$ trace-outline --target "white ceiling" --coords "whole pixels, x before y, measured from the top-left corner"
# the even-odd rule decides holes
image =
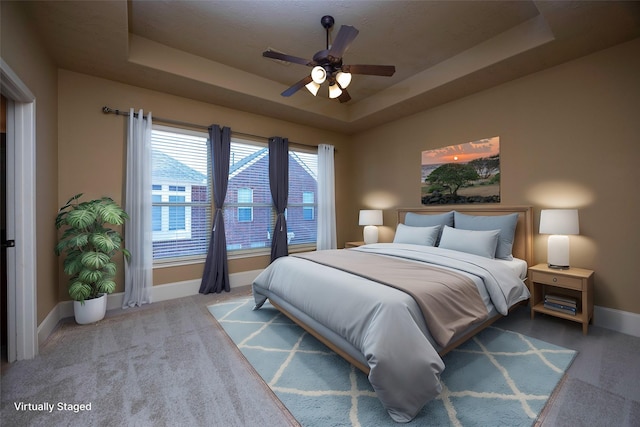
[[[254,113],[350,133],[421,111],[640,36],[640,2],[634,1],[389,1],[114,1],[37,1],[24,3],[57,65],[62,68]],[[334,38],[341,25],[353,25],[361,32],[343,56],[344,64],[369,64],[396,65],[396,74],[391,77],[354,75],[349,90],[352,100],[344,104],[326,98],[326,87],[315,99],[305,88],[288,98],[280,96],[281,92],[308,74],[310,68],[296,64],[284,64],[262,57],[262,52],[270,48],[295,56],[311,59],[314,53],[325,48],[325,31],[319,21],[323,15],[333,15],[336,22],[331,34]]]

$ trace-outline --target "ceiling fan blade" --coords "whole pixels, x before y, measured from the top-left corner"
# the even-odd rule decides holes
[[[332,56],[336,58],[342,58],[343,54],[359,33],[359,32],[355,27],[351,26],[342,25],[330,49],[329,50],[328,55]]]
[[[309,75],[304,78],[293,85],[283,92],[280,94],[283,96],[288,97],[292,95],[300,89],[312,81],[312,77]]]
[[[395,66],[385,65],[342,65],[342,71],[347,72],[353,74],[370,75],[385,76],[392,76],[395,72]]]
[[[273,51],[263,51],[263,57],[265,57],[282,61],[304,65],[310,66],[315,64],[311,61],[306,59],[285,54]]]
[[[351,100],[351,96],[349,94],[346,89],[342,89],[342,93],[341,94],[337,99],[342,103],[349,102],[347,101]]]

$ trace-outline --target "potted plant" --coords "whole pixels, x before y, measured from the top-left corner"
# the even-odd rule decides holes
[[[64,206],[60,208],[55,223],[57,229],[65,228],[55,249],[56,255],[65,254],[64,271],[69,276],[68,291],[71,298],[74,302],[74,313],[77,323],[82,324],[92,323],[103,319],[106,312],[106,294],[112,293],[117,285],[113,280],[118,269],[112,258],[120,251],[127,260],[130,256],[129,251],[122,247],[122,235],[108,226],[122,225],[128,217],[127,213],[109,197],[83,202],[79,202],[82,192],[70,198]]]

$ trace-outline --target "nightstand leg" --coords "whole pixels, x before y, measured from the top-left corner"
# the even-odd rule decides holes
[[[586,323],[583,323],[583,335],[587,335],[588,331],[588,322],[584,322]]]

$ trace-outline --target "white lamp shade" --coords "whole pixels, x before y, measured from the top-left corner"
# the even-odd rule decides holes
[[[543,234],[562,235],[579,234],[579,227],[578,210],[574,209],[546,209],[548,210],[541,210],[539,234]]]
[[[336,80],[342,89],[346,89],[350,83],[352,78],[352,76],[350,73],[346,73],[341,71],[336,74]]]
[[[320,86],[321,85],[313,81],[304,86],[315,96],[316,96],[319,90]]]
[[[311,76],[313,81],[318,84],[322,84],[326,79],[326,70],[320,66],[316,66],[312,69],[311,74]]]
[[[339,97],[342,93],[342,91],[338,85],[339,84],[334,84],[329,86],[329,98],[333,98],[332,99]]]
[[[360,210],[359,215],[359,225],[363,226],[372,225],[382,225],[383,221],[382,210]]]

